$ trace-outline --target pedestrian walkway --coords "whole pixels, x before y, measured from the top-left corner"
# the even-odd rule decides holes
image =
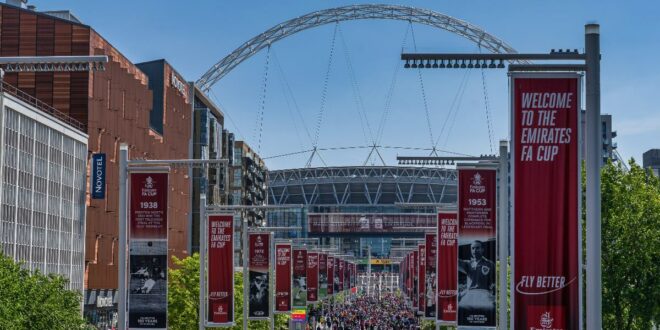
[[[406,305],[404,299],[401,295],[397,294],[385,293],[380,298],[363,295],[350,295],[343,301],[329,299],[314,307],[310,306],[309,319],[318,320],[315,325],[314,329],[327,330],[346,330],[350,329],[369,330],[392,329],[418,329],[419,321],[412,309]]]

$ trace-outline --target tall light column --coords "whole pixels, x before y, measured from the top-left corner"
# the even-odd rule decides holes
[[[600,330],[602,326],[602,296],[601,273],[601,208],[600,171],[602,159],[601,150],[602,140],[600,112],[600,33],[598,24],[586,24],[585,29],[586,79],[586,180],[586,274],[586,327],[590,330]]]
[[[118,301],[118,314],[119,318],[118,323],[120,330],[126,329],[126,303],[127,293],[126,289],[127,245],[127,182],[128,160],[128,145],[123,142],[120,146],[119,165],[119,217],[118,221],[119,239],[118,257],[119,261],[118,292],[119,296]]]
[[[507,314],[508,310],[507,301],[507,281],[508,259],[509,254],[508,245],[509,232],[508,228],[509,210],[508,189],[509,185],[508,180],[509,176],[508,171],[508,144],[506,140],[500,140],[499,161],[499,220],[499,277],[499,329],[508,329]]]

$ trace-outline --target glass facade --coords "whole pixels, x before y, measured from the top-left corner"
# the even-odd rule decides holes
[[[285,209],[275,209],[266,211],[266,222],[268,227],[292,228],[290,231],[275,231],[275,238],[302,238],[307,237],[307,208],[287,208]]]
[[[0,245],[4,254],[24,263],[24,267],[44,273],[58,273],[70,280],[69,289],[83,291],[84,232],[87,154],[86,136],[81,133],[75,135],[73,130],[42,115],[18,103],[11,102],[5,97],[6,106],[2,110],[2,150],[0,154],[2,179],[0,219]]]
[[[200,215],[199,211],[200,195],[204,194],[206,196],[208,205],[221,205],[227,202],[225,182],[226,174],[226,168],[210,167],[206,170],[198,168],[192,169],[193,181],[193,191],[191,199],[192,206],[190,229],[190,248],[192,252],[198,252],[200,239],[199,232]],[[223,148],[223,131],[222,120],[209,108],[212,107],[196,95],[194,96],[194,112],[193,159],[222,159],[224,155]]]

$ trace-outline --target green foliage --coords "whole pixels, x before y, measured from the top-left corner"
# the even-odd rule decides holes
[[[420,325],[422,330],[434,330],[436,329],[436,325],[435,321],[429,320],[422,320]]]
[[[601,186],[602,196],[602,266],[603,300],[603,327],[609,329],[650,329],[652,322],[658,323],[660,319],[660,184],[658,178],[643,169],[631,159],[629,172],[609,163],[602,170]]]
[[[199,255],[195,254],[180,260],[173,256],[173,261],[177,268],[169,270],[168,293],[168,325],[170,329],[198,329],[199,301]],[[235,320],[236,325],[230,329],[238,330],[242,329],[243,304],[243,276],[242,272],[234,272]],[[265,330],[269,329],[269,325],[267,321],[249,321],[248,329]],[[288,315],[276,315],[276,329],[288,329]]]
[[[172,329],[194,329],[198,328],[199,302],[199,254],[196,253],[181,260],[173,255],[172,259],[177,268],[173,269],[169,269],[168,276],[168,326]]]
[[[86,325],[81,313],[82,299],[80,292],[66,290],[67,280],[58,275],[45,275],[38,272],[32,273],[28,270],[21,268],[20,264],[15,263],[12,259],[0,254],[0,329],[84,329]]]

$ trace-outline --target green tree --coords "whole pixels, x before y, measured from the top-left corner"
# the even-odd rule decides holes
[[[602,272],[603,294],[603,327],[609,329],[650,329],[653,321],[657,324],[660,318],[660,183],[657,177],[643,169],[631,159],[629,172],[611,163],[607,164],[602,170],[601,186],[602,196]]]
[[[169,269],[168,276],[168,327],[172,329],[196,329],[198,326],[199,304],[199,254],[196,253],[183,259],[179,259],[175,256],[171,257],[177,268]]]
[[[198,328],[199,302],[199,254],[194,254],[183,259],[172,257],[176,268],[169,270],[168,293],[168,327],[171,329],[178,329],[185,330]],[[242,330],[243,296],[243,276],[242,272],[234,272],[234,278],[235,326],[231,329]],[[288,329],[288,315],[276,315],[276,329]],[[269,329],[269,325],[267,321],[249,321],[249,329],[265,330]]]
[[[80,293],[65,289],[68,281],[59,275],[45,275],[38,272],[31,272],[9,258],[0,253],[0,329],[82,329],[86,327],[81,312],[82,297]]]

